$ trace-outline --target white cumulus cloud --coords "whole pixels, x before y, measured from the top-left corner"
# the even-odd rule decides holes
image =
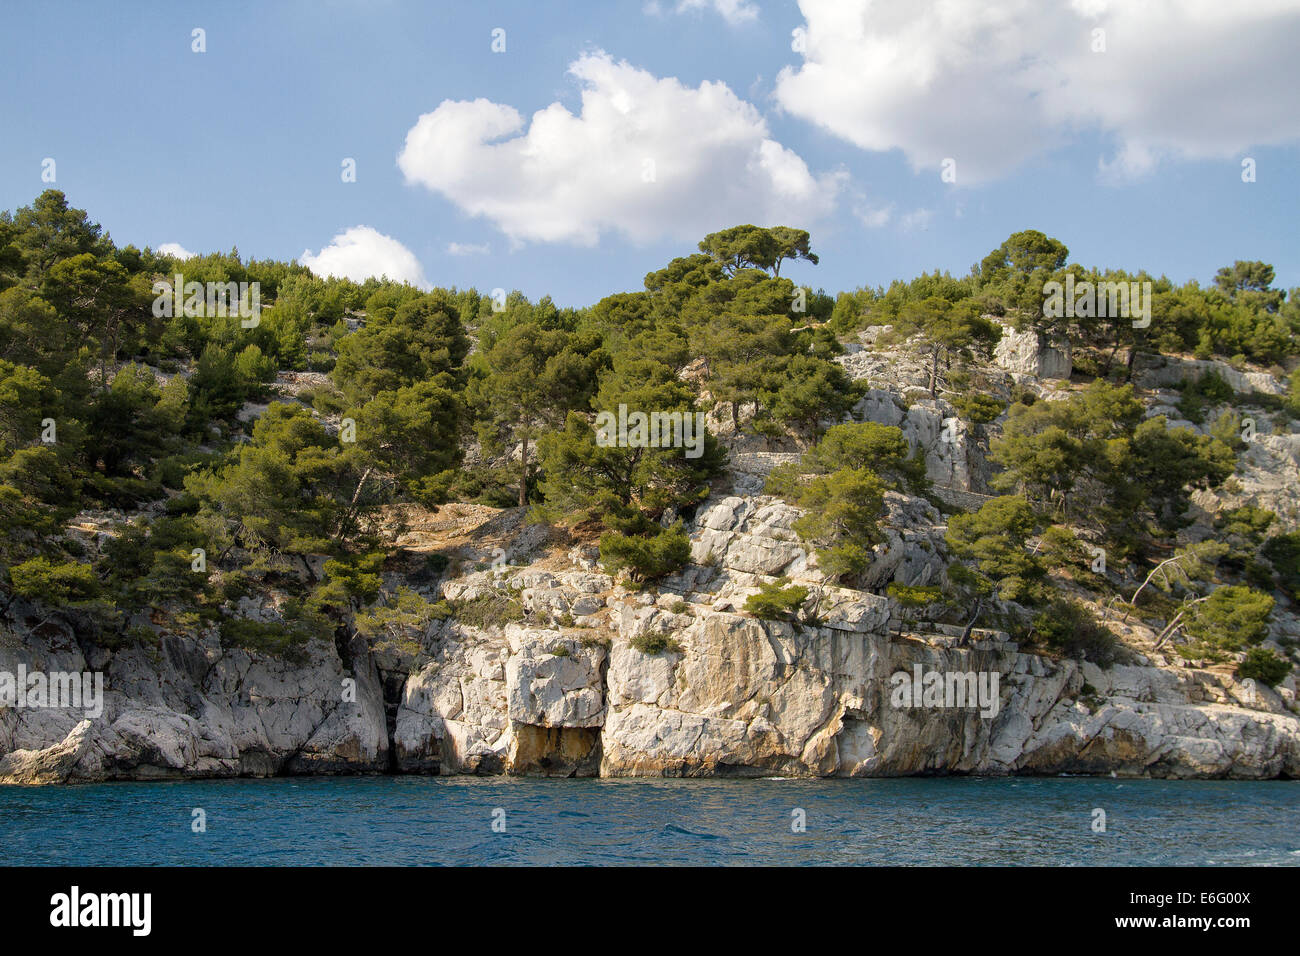
[[[196,255],[177,243],[164,243],[157,248],[156,252],[161,255],[168,255],[180,259],[188,259],[192,258]]]
[[[345,278],[358,282],[374,277],[409,283],[425,290],[431,287],[416,256],[401,242],[368,226],[358,225],[339,233],[317,255],[306,249],[298,260],[318,275]]]
[[[636,242],[696,238],[710,231],[739,223],[808,225],[829,213],[846,176],[838,172],[814,175],[799,156],[773,139],[761,114],[720,82],[705,82],[693,89],[674,78],[660,78],[599,51],[576,59],[568,71],[581,84],[581,108],[577,116],[557,102],[533,114],[529,123],[513,107],[483,99],[443,102],[409,129],[397,162],[407,181],[440,193],[468,214],[488,219],[514,241],[561,241],[592,246],[604,232],[621,232]]]
[[[1125,178],[1149,172],[1165,159],[1229,158],[1252,146],[1278,144],[1300,140],[1300,111],[1294,107],[1294,91],[1300,87],[1300,0],[1253,0],[1249,4],[1210,0],[930,0],[798,0],[806,25],[801,35],[803,64],[781,70],[776,87],[776,100],[785,109],[868,151],[902,150],[913,167],[938,169],[945,159],[955,159],[958,184],[1001,177],[1037,153],[1068,145],[1080,130],[1096,130],[1114,143],[1114,154],[1098,161],[1103,176]]]

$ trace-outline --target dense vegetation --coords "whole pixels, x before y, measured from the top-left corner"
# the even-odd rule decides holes
[[[946,398],[971,425],[1002,421],[991,450],[1000,497],[948,521],[949,577],[943,588],[890,588],[909,612],[964,620],[969,609],[1020,608],[1001,623],[1050,648],[1107,659],[1115,649],[1082,600],[1111,601],[1119,612],[1167,621],[1183,653],[1208,660],[1253,647],[1242,671],[1275,681],[1286,665],[1259,648],[1274,604],[1300,598],[1300,537],[1257,508],[1230,513],[1214,547],[1173,551],[1194,490],[1229,481],[1240,448],[1240,419],[1224,412],[1207,435],[1148,417],[1129,378],[1135,354],[1168,352],[1277,366],[1296,354],[1300,293],[1272,290],[1273,268],[1246,261],[1221,270],[1210,287],[1067,265],[1068,249],[1038,232],[1016,233],[962,278],[937,273],[833,296],[800,288],[780,274],[784,261],[818,262],[804,230],[740,226],[704,237],[698,250],[646,275],[643,291],[614,294],[583,310],[512,294],[501,304],[474,291],[319,278],[297,263],[243,260],[236,250],[184,260],[114,244],[108,234],[53,189],[0,222],[0,580],[7,593],[72,615],[103,644],[150,640],[155,625],[216,623],[227,642],[293,654],[307,639],[349,629],[380,642],[452,609],[383,584],[396,524],[392,504],[461,501],[528,508],[532,519],[566,525],[599,541],[602,562],[635,585],[674,573],[690,558],[683,524],[724,471],[726,455],[713,433],[698,448],[614,446],[599,440],[594,415],[603,409],[694,414],[804,456],[772,474],[769,489],[806,509],[796,527],[832,578],[853,586],[869,566],[891,492],[930,496],[924,462],[897,428],[848,420],[865,387],[833,360],[850,332],[879,325],[926,362],[929,395]],[[1068,336],[1078,345],[1078,388],[1062,401],[1038,401],[1025,389],[1005,400],[982,387],[977,369],[1002,332],[997,320]],[[1152,281],[1154,322],[1136,330],[1128,319],[1044,317],[1043,286],[1069,274],[1077,281]],[[263,307],[255,324],[218,302],[158,314],[156,284],[182,274],[186,283],[258,283]],[[285,625],[262,625],[235,612],[258,581],[283,591]],[[1210,376],[1183,389],[1183,415],[1196,422],[1234,396]],[[778,582],[759,593],[750,610],[776,620],[795,614],[807,591]],[[83,511],[116,515],[96,559],[67,528]],[[1293,375],[1290,396],[1267,409],[1278,421],[1300,413],[1300,389]],[[1111,565],[1098,573],[1089,562],[1099,546]],[[287,395],[293,372],[318,374]]]

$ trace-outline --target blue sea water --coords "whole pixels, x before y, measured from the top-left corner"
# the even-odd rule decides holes
[[[1095,865],[1300,865],[1300,781],[1203,782],[1073,778],[924,778],[864,780],[583,780],[452,777],[352,777],[110,784],[43,788],[0,787],[0,843],[6,864],[125,865],[700,864]],[[205,811],[207,832],[193,832],[194,809]],[[1105,811],[1105,832],[1093,832],[1097,809]],[[807,830],[792,831],[801,809]]]

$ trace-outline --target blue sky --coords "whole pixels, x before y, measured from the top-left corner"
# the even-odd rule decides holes
[[[513,289],[580,307],[613,292],[640,289],[643,274],[692,249],[703,232],[744,221],[808,227],[822,264],[787,267],[795,281],[834,292],[939,268],[962,274],[1012,231],[1035,227],[1066,242],[1073,261],[1210,281],[1216,268],[1242,257],[1274,263],[1279,287],[1299,286],[1300,129],[1297,2],[1261,0],[1251,18],[1216,19],[1199,0],[1168,4],[1163,14],[1122,2],[993,0],[960,17],[926,2],[720,0],[450,4],[372,0],[223,3],[17,3],[2,12],[9,43],[0,64],[0,207],[14,209],[42,191],[42,160],[56,160],[56,187],[108,228],[117,242],[289,259],[311,250],[317,269],[415,268],[429,284]],[[339,235],[361,225],[352,248],[321,254]],[[357,182],[341,181],[343,158],[356,160]],[[941,162],[955,157],[956,182],[941,181]],[[191,51],[194,28],[206,30],[206,53]],[[1242,183],[1241,161],[1256,162],[1256,182]],[[495,28],[505,29],[505,52],[491,50]],[[550,107],[550,125],[537,125],[532,114]],[[1089,49],[1103,28],[1107,49]],[[429,134],[407,149],[413,128]]]

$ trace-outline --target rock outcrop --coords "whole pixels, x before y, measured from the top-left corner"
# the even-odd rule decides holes
[[[1191,359],[1166,356],[1151,357],[1143,356],[1141,361],[1135,363],[1134,374],[1135,383],[1146,388],[1157,388],[1173,386],[1183,382],[1195,382],[1213,371],[1235,391],[1241,393],[1259,392],[1268,395],[1282,395],[1286,393],[1286,387],[1270,374],[1257,371],[1242,371],[1225,362],[1214,360]]]
[[[389,763],[382,695],[374,664],[362,641],[350,648],[352,661],[345,662],[333,644],[317,641],[307,646],[305,659],[296,662],[222,646],[215,632],[162,636],[157,646],[113,650],[79,645],[75,627],[14,601],[0,632],[0,673],[100,673],[104,675],[102,713],[92,719],[85,708],[0,707],[0,782],[36,783],[221,776],[382,771]]]
[[[994,359],[1001,368],[1016,375],[1042,379],[1069,379],[1072,371],[1072,357],[1070,343],[1064,336],[1047,334],[1033,330],[1018,331],[1011,326],[1004,323],[1001,337],[994,351]]]
[[[796,512],[774,499],[729,497],[701,510],[691,531],[696,560],[708,560],[665,582],[663,593],[626,591],[606,575],[586,570],[583,551],[503,576],[484,570],[445,582],[444,593],[463,599],[501,590],[518,600],[524,616],[503,626],[472,627],[452,619],[430,625],[421,642],[425,662],[400,684],[394,720],[386,725],[384,684],[366,647],[313,643],[300,664],[221,646],[213,635],[165,637],[156,650],[82,651],[72,629],[13,612],[0,651],[0,670],[102,670],[106,675],[105,711],[97,718],[58,709],[0,711],[0,782],[32,783],[304,773],[379,772],[638,776],[759,775],[866,776],[935,773],[1115,773],[1125,775],[1256,778],[1300,775],[1300,720],[1292,711],[1295,689],[1246,688],[1226,673],[1120,663],[1111,669],[1023,652],[1001,632],[976,631],[965,645],[954,628],[902,620],[897,604],[878,594],[827,586],[788,528]],[[890,508],[901,517],[875,559],[880,579],[924,584],[941,572],[926,504],[899,495]],[[816,625],[759,620],[739,610],[755,583],[790,574],[816,590]],[[908,703],[897,698],[898,685],[931,674],[997,681],[992,699]]]

